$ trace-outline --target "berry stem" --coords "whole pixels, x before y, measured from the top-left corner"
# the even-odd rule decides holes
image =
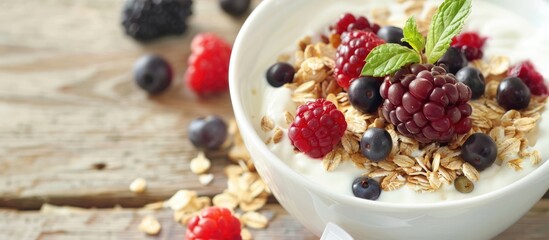
[[[424,64],[427,63],[427,57],[421,52],[419,52],[420,60],[420,64]]]

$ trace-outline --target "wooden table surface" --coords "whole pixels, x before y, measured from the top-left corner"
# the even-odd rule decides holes
[[[189,30],[183,37],[172,37],[147,45],[141,45],[124,35],[120,25],[120,10],[124,0],[2,0],[0,6],[0,132],[0,239],[182,239],[185,228],[173,221],[170,212],[164,210],[152,212],[139,208],[148,203],[168,198],[181,188],[195,190],[201,195],[212,196],[226,188],[226,180],[221,170],[229,161],[221,157],[215,157],[212,171],[216,179],[207,187],[202,186],[189,168],[189,160],[197,154],[186,137],[187,123],[196,117],[215,114],[231,120],[232,111],[228,95],[210,99],[198,99],[185,90],[182,78],[189,52],[190,38],[197,33],[206,31],[220,34],[229,41],[233,41],[244,19],[230,17],[222,13],[215,0],[195,0]],[[175,83],[166,94],[156,97],[149,97],[137,88],[132,79],[132,66],[136,59],[146,53],[156,53],[166,58],[176,69]],[[500,235],[497,239],[549,239],[549,200],[542,200],[516,224]],[[274,199],[264,210],[275,214],[268,229],[252,231],[256,239],[317,239],[278,205]],[[145,214],[155,214],[163,224],[163,231],[156,237],[149,237],[136,230],[140,220]],[[149,187],[145,194],[135,194],[128,190],[129,183],[138,176],[147,179]],[[65,208],[49,207],[50,211],[38,211],[46,203],[59,206],[71,206],[97,209],[69,211]]]

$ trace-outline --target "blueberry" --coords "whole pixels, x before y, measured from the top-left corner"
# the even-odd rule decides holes
[[[496,145],[494,141],[491,137],[486,134],[482,133],[475,133],[468,137],[468,138],[462,146],[461,151],[461,156],[463,160],[469,163],[473,166],[478,170],[481,171],[491,166],[494,162],[497,156],[497,149]]]
[[[380,28],[380,29],[377,33],[378,37],[382,39],[387,43],[392,43],[399,44],[403,46],[410,47],[410,46],[407,42],[403,42],[402,39],[404,38],[403,34],[403,30],[400,28],[392,26],[387,26]]]
[[[193,145],[198,148],[208,149],[210,150],[219,148],[223,144],[227,137],[227,126],[225,122],[219,117],[215,116],[207,116],[209,117],[194,119],[189,125],[189,138]]]
[[[471,99],[477,99],[481,97],[484,93],[485,91],[485,80],[483,75],[478,69],[471,67],[464,67],[458,71],[456,75],[456,79],[460,82],[461,82],[468,86],[472,91],[472,95]]]
[[[274,87],[280,87],[285,84],[293,81],[295,70],[291,64],[280,62],[273,65],[267,70],[266,77],[269,84]]]
[[[162,92],[168,88],[171,83],[172,79],[172,70],[169,64],[162,58],[158,56],[154,55],[145,55],[136,62],[134,66],[134,77],[137,85],[150,94],[158,94]]]
[[[385,129],[379,128],[368,128],[364,133],[361,139],[360,144],[361,154],[370,160],[378,162],[384,160],[388,156],[392,149],[392,139],[389,133]]]
[[[531,94],[530,90],[524,82],[520,78],[516,77],[508,77],[500,82],[497,89],[496,100],[499,105],[507,110],[513,109],[518,110],[524,109],[528,107],[531,98]]]
[[[238,16],[242,15],[247,12],[248,8],[249,10],[251,0],[219,0],[220,5],[223,10],[227,13],[233,16]]]
[[[352,81],[348,91],[350,101],[353,107],[360,111],[364,113],[375,113],[382,102],[382,98],[380,94],[380,80],[370,77],[361,77]]]
[[[453,74],[455,74],[462,68],[466,66],[467,66],[468,62],[464,54],[461,49],[453,47],[450,47],[442,57],[438,60],[437,65],[444,65],[449,72]]]
[[[352,189],[354,196],[365,199],[372,200],[377,200],[379,197],[381,192],[380,185],[377,181],[371,178],[366,177],[362,176],[364,177],[359,177],[354,180],[352,184]]]

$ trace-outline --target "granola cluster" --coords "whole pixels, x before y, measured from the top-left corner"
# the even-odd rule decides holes
[[[447,144],[432,143],[426,145],[398,133],[392,124],[386,122],[380,113],[363,114],[351,106],[348,95],[338,85],[333,75],[336,49],[340,42],[340,36],[336,34],[324,36],[320,42],[314,42],[308,36],[298,42],[298,48],[293,58],[286,55],[280,56],[279,61],[293,61],[296,72],[294,81],[284,86],[293,90],[292,101],[299,105],[320,98],[324,98],[334,103],[345,116],[348,127],[339,145],[321,161],[326,171],[333,171],[341,162],[350,161],[358,168],[364,170],[363,175],[374,178],[379,178],[382,190],[389,191],[406,186],[418,191],[435,191],[445,184],[452,184],[460,176],[464,176],[473,182],[479,181],[480,174],[473,166],[460,158],[460,147],[472,133],[486,133],[496,142],[498,154],[496,164],[519,171],[523,168],[524,164],[539,165],[541,161],[540,152],[529,147],[527,135],[537,126],[548,97],[533,96],[528,107],[521,111],[504,109],[496,103],[496,93],[499,82],[505,78],[510,65],[509,58],[502,56],[494,56],[487,61],[477,60],[469,63],[482,72],[486,80],[485,94],[479,99],[470,101],[473,111],[470,117],[473,122],[473,127],[468,133],[456,136]],[[365,131],[370,127],[385,128],[391,136],[393,144],[391,153],[385,161],[373,162],[363,156],[359,150],[360,139]],[[418,19],[419,30],[426,33],[432,15],[436,8],[424,8],[423,1],[403,1],[406,6],[406,13],[410,15],[424,15]],[[275,126],[272,120],[266,116],[261,119],[262,130],[270,134],[267,143],[279,143],[284,133],[280,126]],[[403,25],[390,21],[390,9],[373,9],[371,16],[379,24]],[[293,117],[291,113],[285,111],[286,128],[292,123]]]

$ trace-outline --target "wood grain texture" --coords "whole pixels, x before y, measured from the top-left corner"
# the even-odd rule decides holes
[[[104,209],[87,210],[77,209],[55,208],[41,213],[35,211],[27,212],[19,212],[11,210],[0,210],[0,239],[32,240],[37,239],[45,240],[54,239],[91,239],[96,240],[115,239],[183,239],[185,227],[173,221],[172,211],[168,210],[154,211],[123,209],[114,209],[110,210]],[[251,230],[255,239],[281,239],[304,240],[318,239],[277,204],[269,204],[262,210],[265,215],[273,216],[268,228],[261,230]],[[541,239],[549,239],[549,200],[543,200],[534,206],[532,210],[511,227],[494,239],[499,240],[522,239],[528,240]],[[154,215],[160,222],[163,228],[158,236],[148,236],[138,231],[138,226],[142,218],[147,215]]]
[[[186,126],[192,119],[211,114],[216,114],[228,119],[233,117],[228,95],[210,99],[198,99],[186,90],[182,78],[189,52],[190,40],[195,33],[206,31],[218,33],[229,41],[233,41],[243,21],[221,13],[217,0],[194,1],[194,14],[189,21],[190,29],[184,36],[166,38],[152,44],[142,45],[125,36],[119,22],[122,0],[43,0],[13,1],[0,1],[0,46],[0,137],[0,207],[11,207],[23,209],[38,209],[44,202],[92,207],[111,207],[117,205],[136,207],[148,202],[167,198],[180,188],[193,189],[204,195],[211,195],[225,188],[224,175],[219,173],[228,160],[216,159],[212,172],[216,174],[216,179],[210,187],[204,188],[189,170],[189,160],[197,154],[187,139]],[[157,97],[149,97],[136,87],[132,78],[132,67],[137,58],[146,53],[156,53],[166,58],[176,70],[173,86],[167,93]],[[151,189],[144,195],[136,195],[128,191],[129,182],[138,177],[146,178]],[[105,166],[100,171],[96,166]]]
[[[92,240],[115,239],[183,239],[186,227],[174,222],[172,212],[168,210],[156,211],[121,209],[108,210],[104,209],[92,210],[74,210],[59,208],[48,213],[28,212],[21,212],[0,210],[0,239],[32,240],[37,239],[43,240],[56,239],[88,239]],[[266,230],[254,230],[250,229],[255,239],[300,239],[307,240],[318,239],[296,220],[289,215],[278,204],[270,204],[261,211],[266,215],[272,216],[272,220]],[[145,215],[153,215],[159,220],[162,226],[161,232],[156,236],[148,236],[138,230],[138,225]]]

